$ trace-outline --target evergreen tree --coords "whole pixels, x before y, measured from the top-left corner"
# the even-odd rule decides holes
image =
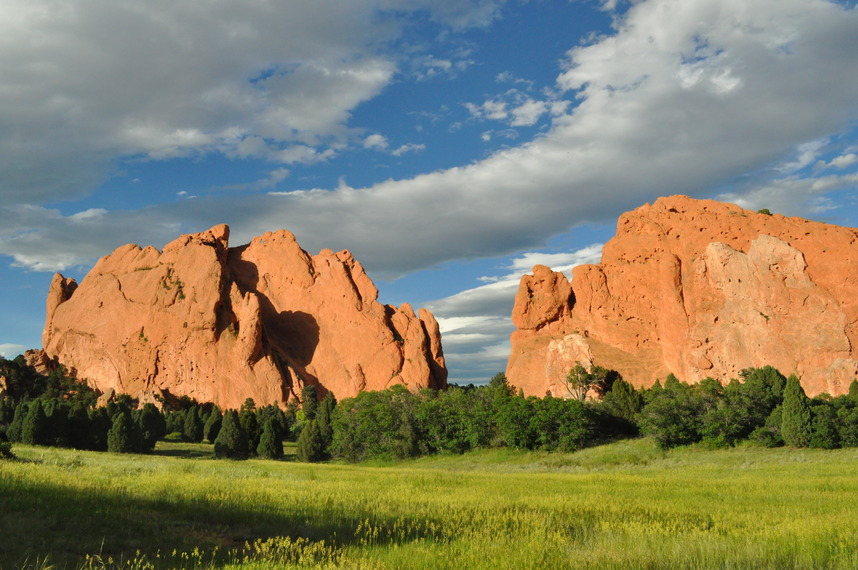
[[[71,410],[67,405],[57,400],[53,400],[46,403],[44,407],[47,418],[47,440],[46,445],[50,445],[62,447],[70,447],[68,414]]]
[[[786,445],[794,447],[806,447],[810,446],[811,424],[811,414],[809,401],[797,377],[793,374],[787,380],[783,395],[781,434]]]
[[[306,462],[317,462],[324,459],[324,444],[322,435],[316,420],[311,420],[305,426],[298,439],[296,452],[298,460]]]
[[[214,443],[221,428],[223,416],[219,408],[214,407],[204,427],[204,436],[210,443]]]
[[[279,428],[276,423],[276,419],[270,416],[265,423],[256,451],[258,456],[269,459],[278,459],[283,457],[283,444]]]
[[[138,425],[140,430],[142,450],[145,452],[149,452],[153,450],[158,440],[162,439],[166,434],[166,421],[163,415],[153,403],[145,403],[138,418]]]
[[[23,400],[16,406],[13,419],[6,432],[7,438],[10,442],[21,442],[21,435],[24,421],[29,409],[28,405]]]
[[[222,426],[214,442],[214,449],[216,457],[220,458],[241,459],[246,459],[249,454],[249,448],[247,435],[241,425],[238,417],[238,413],[234,410],[229,410],[223,415]]]
[[[200,443],[203,439],[203,430],[204,426],[199,415],[199,406],[193,406],[187,410],[186,409],[183,430],[183,437],[188,441],[195,443]]]
[[[315,385],[305,385],[302,389],[302,394],[301,401],[305,419],[309,421],[315,419],[319,404],[318,400],[317,389]]]
[[[333,438],[333,432],[332,421],[334,410],[336,406],[336,400],[332,392],[328,392],[320,405],[316,414],[316,420],[322,439],[323,453],[327,458]]]
[[[107,437],[108,433],[112,426],[112,421],[109,415],[106,407],[92,408],[88,413],[90,422],[89,439],[89,449],[96,451],[106,451],[108,447]]]
[[[631,384],[619,378],[613,385],[610,391],[605,394],[603,401],[603,408],[609,413],[630,423],[634,423],[636,415],[641,411],[644,403],[643,398],[637,390]]]
[[[49,431],[48,420],[43,407],[41,400],[34,400],[30,405],[22,426],[21,437],[21,442],[30,445],[45,445],[49,444]]]
[[[90,449],[90,440],[89,435],[91,427],[89,417],[85,405],[78,400],[71,408],[68,415],[68,434],[69,444],[72,448],[80,450],[86,449]]]
[[[139,451],[140,447],[138,439],[140,435],[136,431],[131,413],[127,410],[121,410],[114,414],[111,427],[107,435],[107,450],[116,453],[135,453]]]
[[[767,447],[777,447],[785,445],[781,434],[782,414],[782,406],[777,406],[771,413],[766,420],[764,426],[756,428],[749,436],[750,440],[760,445]]]
[[[826,449],[834,449],[840,447],[840,440],[838,432],[837,417],[835,410],[829,403],[821,403],[812,407],[812,417],[811,432],[809,441],[810,447]]]
[[[258,420],[255,405],[250,407],[242,406],[242,410],[239,414],[239,422],[247,436],[249,449],[251,452],[255,452],[256,447],[258,446],[261,435],[261,427]],[[253,399],[247,399],[252,403]]]

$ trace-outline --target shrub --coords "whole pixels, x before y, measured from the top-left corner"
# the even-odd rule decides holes
[[[209,416],[204,427],[204,436],[210,443],[214,443],[221,428],[223,416],[219,408],[215,407]]]
[[[49,432],[48,420],[40,400],[34,400],[30,405],[26,416],[24,419],[21,432],[21,442],[30,445],[47,445]]]
[[[270,459],[278,459],[283,457],[283,444],[279,429],[274,418],[268,418],[264,426],[256,452],[259,457]]]
[[[221,458],[240,459],[246,459],[249,455],[250,450],[247,435],[239,422],[238,413],[234,410],[228,410],[224,415],[221,429],[214,443],[214,449],[216,457]]]
[[[0,442],[0,459],[5,459],[9,460],[16,459],[16,457],[12,451],[12,446],[11,442]]]
[[[107,435],[107,450],[116,453],[135,453],[140,451],[141,447],[139,433],[136,429],[136,426],[132,419],[131,413],[127,410],[122,410],[113,415],[112,425]]]
[[[306,462],[316,462],[321,461],[325,458],[323,437],[316,420],[311,420],[305,426],[298,439],[296,453],[298,460]]]

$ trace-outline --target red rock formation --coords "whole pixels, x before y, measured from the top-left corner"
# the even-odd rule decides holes
[[[858,373],[858,230],[781,216],[755,213],[730,204],[675,196],[658,200],[619,217],[617,235],[604,246],[601,264],[575,267],[572,282],[544,266],[535,266],[533,276],[523,276],[512,314],[517,330],[512,335],[512,349],[507,368],[508,381],[528,394],[563,393],[564,374],[575,362],[596,363],[618,371],[635,386],[648,386],[672,372],[683,381],[696,382],[710,376],[727,382],[745,368],[771,364],[786,374],[797,373],[807,393],[843,394]]]
[[[315,384],[343,399],[363,390],[376,390],[400,383],[412,389],[446,386],[446,371],[437,321],[423,308],[417,316],[407,303],[398,309],[378,303],[376,287],[347,250],[336,253],[326,249],[313,257],[299,247],[291,233],[284,231],[262,235],[243,247],[228,248],[229,227],[222,225],[200,234],[184,235],[162,249],[126,245],[99,260],[79,286],[57,273],[49,292],[43,344],[46,355],[63,363],[102,392],[143,393],[155,390],[215,402],[224,407],[237,407],[249,396],[259,404],[281,403],[298,394],[304,384]]]

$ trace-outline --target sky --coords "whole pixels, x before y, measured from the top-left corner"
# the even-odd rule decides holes
[[[228,222],[233,246],[280,227],[292,231],[305,251],[349,249],[379,286],[381,303],[430,307],[440,322],[451,383],[483,382],[506,367],[513,301],[520,277],[539,263],[567,273],[577,264],[597,262],[620,214],[665,195],[681,194],[853,227],[858,226],[858,15],[856,0],[247,0],[0,0],[0,355],[8,357],[41,345],[45,299],[54,271],[81,280],[99,257],[128,242],[161,247],[178,236]]]

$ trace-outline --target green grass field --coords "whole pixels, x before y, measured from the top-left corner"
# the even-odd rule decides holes
[[[743,447],[719,452],[690,447],[661,453],[646,439],[620,442],[571,454],[543,454],[498,450],[385,464],[345,465],[263,461],[230,462],[211,459],[211,446],[160,442],[153,456],[129,456],[15,445],[18,462],[0,462],[0,568],[164,568],[223,567],[277,568],[303,566],[366,568],[858,568],[858,449],[826,451]]]

